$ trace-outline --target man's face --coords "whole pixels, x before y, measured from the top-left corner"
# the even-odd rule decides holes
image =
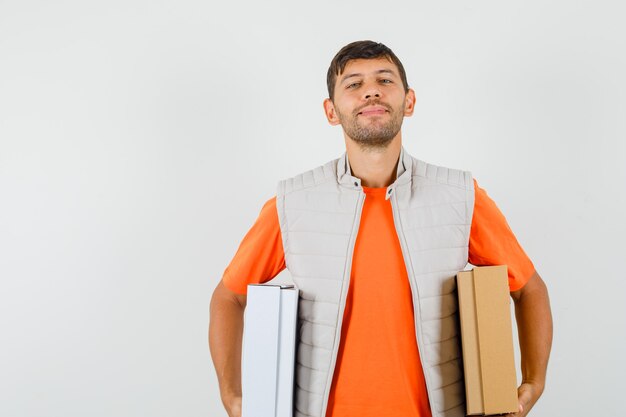
[[[326,99],[324,103],[325,111],[329,122],[333,125],[341,124],[344,131],[347,136],[365,148],[385,148],[396,136],[400,130],[404,116],[410,116],[413,112],[415,98],[412,89],[406,94],[396,66],[384,57],[376,59],[360,59],[349,61],[342,74],[338,75],[336,82],[333,100]]]

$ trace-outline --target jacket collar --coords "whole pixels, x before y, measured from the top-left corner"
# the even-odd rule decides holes
[[[405,150],[402,145],[396,173],[396,178],[392,184],[387,187],[386,200],[392,195],[394,187],[410,182],[412,169],[412,158]],[[337,177],[338,183],[353,189],[361,189],[361,179],[358,178],[352,175],[349,163],[347,152],[346,152],[338,159],[337,166]]]

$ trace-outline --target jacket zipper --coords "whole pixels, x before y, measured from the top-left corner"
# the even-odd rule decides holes
[[[434,417],[439,414],[433,411],[434,404],[430,388],[429,389],[430,384],[428,375],[424,366],[423,358],[422,354],[424,350],[423,349],[421,333],[421,317],[419,311],[419,297],[417,293],[417,286],[414,280],[415,275],[411,263],[406,241],[406,239],[401,226],[399,217],[397,213],[397,201],[396,194],[394,191],[391,197],[391,201],[394,224],[401,246],[402,253],[410,284],[414,309],[415,321],[415,333],[417,343],[419,356],[425,381],[427,393],[430,405],[431,412]]]
[[[365,198],[366,197],[365,193],[361,190],[359,196],[352,234],[349,244],[349,252],[347,260],[348,268],[347,268],[343,293],[340,301],[339,324],[337,327],[335,338],[337,341],[334,346],[332,356],[330,368],[329,377],[327,380],[322,407],[322,413],[320,417],[325,417],[327,411],[328,401],[332,383],[339,347],[341,340],[341,332],[347,295],[351,279],[352,260],[357,236],[360,224],[360,220]]]

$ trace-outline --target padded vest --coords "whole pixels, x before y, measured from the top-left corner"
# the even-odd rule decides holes
[[[352,258],[365,196],[360,179],[352,176],[347,156],[345,152],[341,157],[312,170],[279,182],[277,193],[277,208],[285,255],[286,266],[300,292],[298,315],[298,335],[295,374],[295,417],[325,417],[341,335],[342,322],[351,273]],[[465,403],[458,321],[455,275],[467,266],[469,236],[474,204],[474,187],[471,173],[428,164],[411,156],[402,148],[394,182],[387,187],[386,199],[391,200],[394,222],[410,282],[415,320],[415,330],[433,417],[465,417]]]

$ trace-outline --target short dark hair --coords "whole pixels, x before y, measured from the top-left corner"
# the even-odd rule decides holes
[[[341,74],[349,61],[357,59],[374,59],[384,57],[397,66],[399,74],[404,86],[405,92],[408,92],[408,84],[404,67],[392,50],[383,44],[369,40],[355,41],[343,47],[334,57],[328,69],[327,76],[327,86],[329,97],[332,101],[333,97],[337,76]]]

